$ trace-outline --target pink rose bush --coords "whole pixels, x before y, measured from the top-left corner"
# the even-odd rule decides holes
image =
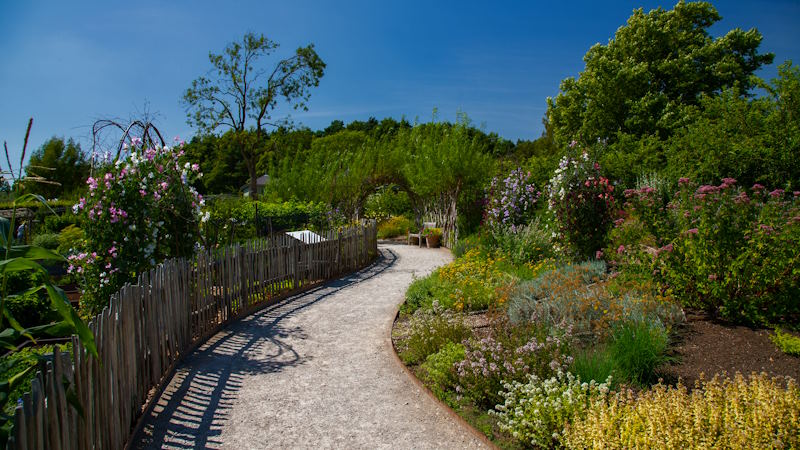
[[[85,313],[96,313],[106,305],[109,299],[124,283],[134,281],[135,277],[165,259],[191,255],[197,244],[204,200],[190,184],[193,179],[202,175],[197,164],[178,162],[184,151],[180,148],[160,147],[142,148],[140,141],[134,140],[129,157],[104,166],[87,179],[88,193],[73,206],[73,212],[83,217],[86,250],[75,249],[69,257],[68,272],[75,274],[80,281],[83,292],[81,308]]]

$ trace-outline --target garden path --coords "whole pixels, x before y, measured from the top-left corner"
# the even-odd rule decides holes
[[[447,249],[434,250],[402,245],[381,245],[379,261],[364,270],[289,299],[245,318],[227,327],[186,358],[165,390],[133,444],[134,448],[477,448],[486,446],[446,409],[435,401],[413,380],[393,354],[389,335],[395,312],[414,276],[422,276],[453,258]]]

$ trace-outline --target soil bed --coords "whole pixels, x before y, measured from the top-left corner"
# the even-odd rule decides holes
[[[665,382],[674,383],[680,378],[687,387],[692,387],[703,373],[708,380],[715,374],[724,372],[731,376],[737,372],[747,375],[754,373],[765,372],[771,376],[788,376],[800,381],[800,358],[782,353],[770,339],[771,329],[755,329],[744,326],[731,325],[711,318],[701,311],[686,310],[687,322],[676,338],[674,349],[677,362],[660,370],[659,374],[664,377]]]

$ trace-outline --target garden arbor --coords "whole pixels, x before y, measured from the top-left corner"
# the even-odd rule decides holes
[[[458,200],[462,193],[483,183],[490,173],[492,161],[485,141],[479,139],[470,127],[466,116],[461,115],[455,124],[438,122],[417,125],[377,139],[361,131],[345,130],[313,141],[310,149],[285,158],[271,172],[277,175],[271,186],[277,196],[287,199],[294,198],[327,202],[347,217],[361,218],[367,198],[379,187],[392,184],[407,192],[418,223],[424,220],[434,221],[442,227],[445,245],[452,245],[457,239]]]

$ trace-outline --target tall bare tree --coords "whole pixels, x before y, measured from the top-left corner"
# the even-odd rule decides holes
[[[202,76],[194,80],[183,96],[189,124],[208,134],[219,128],[232,129],[237,135],[237,145],[248,171],[251,196],[258,198],[256,165],[258,158],[258,149],[265,134],[265,127],[278,125],[271,115],[282,100],[295,109],[306,110],[312,87],[319,86],[319,80],[324,74],[325,64],[315,51],[313,44],[297,48],[293,56],[278,61],[270,71],[258,58],[273,54],[279,45],[260,34],[248,33],[239,41],[230,43],[221,54],[209,53],[209,59],[213,67],[206,76]],[[255,140],[247,130],[252,125],[255,129]]]

